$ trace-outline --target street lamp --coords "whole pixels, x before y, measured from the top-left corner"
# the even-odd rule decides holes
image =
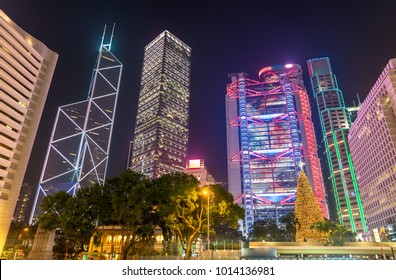
[[[209,203],[210,193],[208,190],[204,190],[203,193],[206,197],[207,195],[207,222],[208,220],[207,229],[207,238],[208,250],[210,250],[210,218],[209,205],[210,207]]]

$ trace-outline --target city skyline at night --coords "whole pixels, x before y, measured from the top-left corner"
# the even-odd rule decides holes
[[[120,107],[115,118],[114,136],[110,153],[108,177],[117,176],[126,168],[128,147],[134,128],[144,47],[163,30],[168,30],[192,47],[195,53],[192,57],[189,158],[204,158],[208,169],[218,181],[227,182],[225,115],[224,95],[229,73],[241,71],[256,73],[265,65],[276,65],[283,62],[303,65],[303,77],[307,79],[305,61],[314,57],[330,57],[340,85],[343,89],[346,105],[352,105],[358,92],[362,101],[388,60],[395,56],[396,40],[391,27],[396,25],[391,13],[396,8],[393,2],[384,2],[373,9],[367,4],[351,5],[336,1],[324,7],[314,2],[267,4],[256,2],[244,4],[249,11],[243,18],[235,5],[224,5],[204,2],[189,7],[173,2],[154,5],[140,4],[130,10],[122,5],[122,1],[114,1],[111,6],[104,3],[95,4],[88,2],[75,10],[75,2],[61,3],[59,9],[44,8],[50,1],[38,1],[39,5],[19,0],[2,4],[4,11],[23,28],[59,53],[59,61],[50,90],[25,181],[32,185],[37,184],[46,149],[57,107],[75,101],[89,87],[85,77],[91,73],[91,65],[81,61],[92,61],[98,46],[96,37],[101,34],[104,24],[116,23],[116,38],[113,42],[113,48],[124,63],[124,78],[120,90]],[[63,77],[74,77],[66,84]],[[289,32],[291,26],[301,32]],[[283,18],[280,24],[275,22],[279,17]]]

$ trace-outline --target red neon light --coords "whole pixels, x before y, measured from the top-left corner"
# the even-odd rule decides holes
[[[266,205],[271,205],[272,203],[273,202],[265,198],[256,196],[255,194],[253,197],[253,198],[259,201],[264,203]]]
[[[262,73],[267,72],[272,70],[272,67],[268,66],[269,67],[265,67],[260,70],[258,76],[261,77]]]
[[[230,122],[229,123],[230,126],[240,126],[240,117],[238,117],[234,119]]]
[[[324,217],[329,219],[329,214],[328,207],[326,202],[326,198],[323,180],[322,172],[319,159],[315,155],[317,151],[316,146],[316,139],[312,122],[310,121],[311,113],[307,92],[301,89],[298,93],[300,98],[302,111],[298,116],[303,122],[305,130],[307,142],[306,154],[311,166],[313,185],[316,197]]]
[[[296,203],[292,202],[288,202],[286,201],[290,200],[296,196],[296,194],[292,194],[294,195],[289,195],[291,196],[284,198],[286,199],[281,200],[280,204],[283,205],[293,205]]]
[[[241,156],[240,158],[241,152],[240,150],[238,153],[233,156],[232,156],[231,160],[234,161],[241,161]]]

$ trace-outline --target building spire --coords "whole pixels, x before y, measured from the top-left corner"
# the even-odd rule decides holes
[[[102,47],[106,47],[109,52],[111,50],[111,46],[113,38],[115,26],[115,23],[113,23],[112,33],[111,34],[109,42],[110,43],[104,44],[104,39],[106,31],[106,25],[105,25],[102,37],[101,45],[101,49]]]
[[[358,102],[358,106],[362,105],[361,104],[360,98],[358,92],[357,94]]]
[[[101,41],[100,48],[101,50],[104,45],[103,42],[104,44],[104,39],[106,31],[106,26],[105,24],[104,28]]]

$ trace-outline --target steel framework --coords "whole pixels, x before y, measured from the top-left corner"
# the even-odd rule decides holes
[[[294,210],[296,187],[299,172],[303,165],[313,188],[324,217],[329,218],[328,210],[320,163],[317,154],[317,148],[315,134],[312,122],[308,96],[303,84],[301,74],[301,66],[294,64],[284,66],[268,67],[262,69],[259,74],[261,81],[257,81],[247,78],[245,73],[231,75],[232,81],[227,87],[228,135],[229,145],[232,145],[232,134],[238,133],[239,139],[239,152],[228,156],[231,163],[240,167],[231,172],[240,172],[240,179],[229,182],[235,201],[243,205],[246,211],[244,231],[248,235],[255,220],[273,219],[279,222],[281,216]],[[230,118],[235,113],[231,107],[237,107],[236,117]],[[232,186],[239,183],[241,188]]]
[[[122,65],[110,50],[114,29],[114,25],[109,44],[103,44],[106,28],[105,27],[97,60],[93,73],[87,100],[66,105],[59,107],[41,175],[30,219],[30,224],[40,211],[40,205],[44,197],[59,191],[66,191],[74,196],[78,189],[91,186],[96,183],[103,186],[105,179],[110,147],[111,137],[122,70]]]

